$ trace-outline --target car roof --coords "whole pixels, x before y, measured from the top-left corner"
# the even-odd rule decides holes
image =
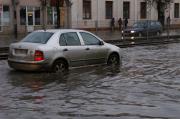
[[[59,32],[88,32],[88,31],[76,29],[48,29],[44,30],[37,30],[33,32],[50,32],[54,33]]]
[[[134,23],[138,23],[151,22],[160,22],[156,20],[140,20]]]

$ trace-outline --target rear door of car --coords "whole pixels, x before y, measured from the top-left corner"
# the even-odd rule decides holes
[[[86,32],[79,32],[80,35],[83,40],[86,51],[85,56],[85,64],[90,65],[94,64],[98,64],[105,63],[107,56],[108,49],[103,43],[103,41],[99,40],[96,36],[90,33]]]
[[[65,32],[61,34],[59,38],[59,45],[60,43],[59,49],[60,51],[58,52],[62,52],[63,57],[67,59],[69,62],[70,66],[81,66],[85,64],[84,61],[84,56],[86,52],[85,51],[85,47],[81,45],[81,42],[77,33],[78,32]]]

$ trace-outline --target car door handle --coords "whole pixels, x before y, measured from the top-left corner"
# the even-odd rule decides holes
[[[68,51],[68,49],[63,49],[63,51]]]
[[[85,50],[90,50],[90,48],[86,48]]]

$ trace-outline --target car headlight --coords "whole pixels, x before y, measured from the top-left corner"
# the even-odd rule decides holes
[[[135,33],[135,31],[131,31],[131,33]]]

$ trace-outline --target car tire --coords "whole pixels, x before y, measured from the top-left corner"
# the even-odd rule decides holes
[[[68,67],[67,63],[63,60],[58,60],[54,62],[52,67],[52,71],[55,73],[62,73],[68,71]]]
[[[120,64],[119,57],[117,54],[114,53],[110,55],[108,59],[107,64],[110,65],[115,66]]]

